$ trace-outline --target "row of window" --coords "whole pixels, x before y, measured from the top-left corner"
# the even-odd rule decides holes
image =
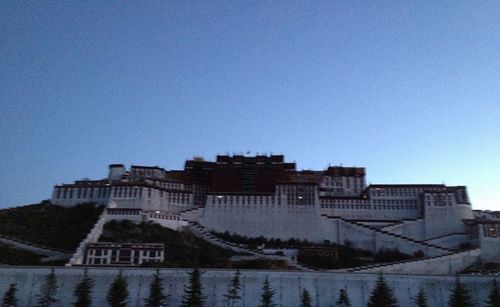
[[[161,198],[165,197],[166,198],[168,202],[175,203],[188,203],[190,200],[190,195],[186,193],[170,193],[160,190],[159,195],[160,199]],[[150,195],[149,192],[148,190],[148,195]]]
[[[453,200],[454,198],[452,194],[433,194],[431,195],[426,193],[425,198],[428,205],[429,206],[433,205],[434,206],[452,206],[453,204]]]
[[[380,190],[374,189],[376,190],[371,190],[371,195],[374,196],[394,196],[399,197],[415,197],[419,195],[420,193],[420,191],[412,191],[394,190],[390,191]]]
[[[351,199],[335,199],[331,200],[327,199],[320,199],[321,203],[332,203],[357,204],[361,205],[362,204],[367,204],[367,200]]]
[[[138,197],[142,197],[142,188],[125,186],[117,186],[113,191],[113,197],[131,197],[135,198]],[[190,201],[189,194],[183,193],[170,193],[159,190],[159,197],[161,198],[166,197],[168,202],[175,203],[186,203]],[[148,187],[147,192],[147,197],[150,198],[152,197],[153,189]]]
[[[368,205],[357,205],[335,204],[323,204],[322,203],[321,208],[340,209],[365,209],[386,210],[388,209],[393,210],[416,210],[418,206],[414,205],[396,205],[392,206],[384,205],[376,205],[372,206]]]
[[[485,237],[500,237],[500,225],[498,224],[486,224],[484,225],[483,226],[483,233]]]
[[[165,171],[164,171],[157,169],[150,169],[136,168],[132,168],[131,172],[133,177],[154,177],[161,178],[165,177]]]
[[[373,200],[374,205],[375,204],[417,204],[417,200],[413,199],[405,199],[401,200],[397,199],[377,199]]]
[[[268,196],[254,195],[250,196],[236,195],[228,195],[224,196],[221,195],[212,197],[212,204],[268,204],[275,204],[275,196]]]
[[[64,187],[56,188],[56,199],[73,199],[73,195],[77,199],[94,199],[94,195],[97,194],[95,198],[100,199],[106,198],[110,196],[111,188],[109,187],[100,187],[94,188],[95,187],[85,188],[78,187],[80,188],[70,187],[68,188]],[[77,195],[75,195],[75,190]]]
[[[158,214],[154,213],[156,214],[150,214],[150,218],[162,219],[173,220],[180,220],[180,216],[171,215],[165,214]]]
[[[116,261],[120,254],[133,257],[141,256],[144,257],[150,257],[152,258],[157,257],[161,257],[162,251],[152,250],[122,250],[117,248],[115,249],[90,249],[88,255],[89,256],[93,256],[97,257],[104,256],[111,256],[112,260]]]
[[[113,215],[139,215],[140,213],[140,211],[138,210],[126,210],[112,209],[108,209],[108,214]]]
[[[184,184],[178,183],[168,182],[156,180],[153,180],[152,183],[153,185],[167,189],[172,189],[183,190],[184,188]]]
[[[105,256],[87,256],[86,264],[91,265],[111,265],[115,264],[126,265],[131,265],[135,266],[140,265],[145,262],[160,262],[164,259],[161,257],[152,257],[154,258],[135,256],[134,257],[128,256],[123,256],[112,258]]]
[[[113,197],[142,197],[142,188],[134,187],[122,186],[118,186],[113,189]]]

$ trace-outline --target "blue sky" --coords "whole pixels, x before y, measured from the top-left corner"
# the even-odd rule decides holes
[[[218,154],[245,152],[260,153],[283,153],[301,169],[321,169],[334,164],[366,166],[368,181],[374,183],[442,183],[467,186],[474,208],[500,210],[500,72],[500,2],[496,1],[203,1],[116,2],[112,1],[63,1],[39,2],[1,1],[0,10],[0,208],[48,199],[53,185],[86,177],[98,179],[104,177],[109,163],[158,165],[170,169],[182,168],[185,159],[198,154],[212,160]]]

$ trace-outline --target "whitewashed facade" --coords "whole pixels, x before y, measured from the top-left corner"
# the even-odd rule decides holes
[[[179,171],[171,172],[159,167],[132,166],[129,171],[121,164],[110,165],[108,178],[101,180],[76,181],[72,184],[56,185],[52,195],[52,203],[67,206],[88,202],[107,205],[111,210],[108,218],[154,221],[166,227],[177,229],[186,226],[189,221],[194,221],[211,231],[232,233],[250,237],[262,236],[284,240],[294,238],[318,243],[326,241],[343,244],[348,241],[357,247],[375,252],[383,248],[396,248],[410,254],[420,251],[429,257],[448,254],[465,245],[488,248],[488,260],[500,258],[500,246],[497,236],[480,241],[478,234],[482,226],[475,221],[480,218],[485,220],[497,216],[495,212],[484,213],[473,212],[466,188],[462,186],[447,186],[443,184],[373,184],[366,186],[364,168],[329,167],[326,171],[295,171],[284,181],[276,182],[273,192],[242,191],[238,192],[210,191],[211,186],[180,179]],[[118,213],[120,208],[138,211],[132,216]]]

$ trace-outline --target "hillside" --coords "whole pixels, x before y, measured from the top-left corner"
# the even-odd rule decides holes
[[[160,266],[169,267],[225,267],[233,252],[223,249],[191,235],[189,232],[180,232],[169,229],[153,223],[146,223],[136,224],[126,221],[111,221],[105,224],[103,233],[99,239],[102,242],[111,242],[150,243],[164,243],[166,247],[167,260]]]
[[[103,206],[96,206],[93,204],[82,204],[71,207],[63,207],[54,205],[47,201],[38,204],[0,210],[0,234],[6,236],[54,248],[70,251],[74,251],[87,234],[98,219],[104,208]]]
[[[0,243],[0,264],[11,265],[36,265],[40,264],[40,260],[44,257],[24,250],[14,248],[6,244]]]

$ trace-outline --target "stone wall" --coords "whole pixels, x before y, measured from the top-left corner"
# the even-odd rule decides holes
[[[464,244],[468,243],[471,244],[473,243],[471,239],[469,234],[462,234],[458,233],[460,234],[452,234],[440,237],[434,239],[426,240],[425,242],[436,245],[448,248],[458,248],[460,244]]]
[[[376,281],[378,274],[358,273],[314,273],[253,270],[255,271],[241,271],[242,289],[243,289],[241,306],[250,307],[258,306],[263,281],[266,275],[276,292],[274,299],[277,306],[284,307],[299,306],[299,295],[304,287],[310,292],[314,306],[325,307],[333,306],[340,289],[346,288],[353,306],[365,306]],[[455,276],[409,275],[394,275],[386,274],[386,278],[388,283],[394,290],[400,306],[411,306],[412,298],[422,286],[429,300],[429,305],[437,307],[446,306],[450,293],[455,281]],[[10,283],[16,283],[19,289],[18,296],[20,306],[33,306],[40,288],[46,275],[50,272],[50,268],[3,267],[0,270],[0,294],[4,294]],[[206,270],[202,275],[203,292],[207,301],[206,306],[218,307],[223,305],[222,300],[234,271],[228,270]],[[130,294],[130,306],[142,306],[149,292],[149,284],[155,269],[122,269],[123,274],[127,280]],[[55,271],[59,288],[57,296],[58,302],[55,306],[69,306],[74,300],[72,295],[73,289],[83,271],[83,268],[67,268],[57,267]],[[165,269],[160,271],[166,291],[170,296],[170,306],[179,306],[182,299],[183,289],[187,282],[187,270],[179,269]],[[106,306],[105,299],[109,286],[119,271],[115,268],[90,268],[89,273],[96,283],[94,290],[94,306]],[[472,276],[460,276],[460,280],[464,283],[477,303],[475,306],[484,306],[493,276]]]
[[[276,203],[268,204],[233,204],[229,205],[221,204],[213,204],[209,203],[204,209],[203,214],[200,219],[200,224],[211,230],[219,232],[228,232],[251,237],[263,236],[269,238],[278,238],[282,240],[287,240],[292,238],[305,239],[314,242],[322,242],[323,238],[323,234],[320,216],[317,206],[305,206],[281,204]]]
[[[412,261],[406,261],[398,263],[385,265],[376,265],[363,269],[355,270],[358,272],[367,272],[376,273],[381,272],[385,273],[408,274],[416,273],[421,274],[452,274],[455,272],[461,272],[471,266],[479,264],[481,260],[481,249],[474,249],[457,253],[425,259]]]

